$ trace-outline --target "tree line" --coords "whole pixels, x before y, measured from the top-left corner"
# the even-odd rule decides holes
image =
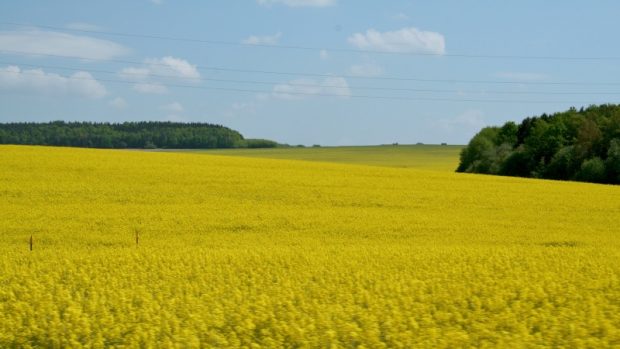
[[[571,108],[568,111],[525,118],[521,123],[507,122],[502,127],[486,127],[474,136],[460,154],[460,163],[456,172],[465,172],[565,180],[571,180],[601,183],[620,184],[620,105],[606,104],[579,109]]]
[[[218,148],[266,148],[279,146],[275,141],[260,139],[246,139],[238,132],[229,128],[219,125],[204,123],[151,122],[98,123],[90,122],[74,122],[54,121],[45,123],[0,123],[0,144],[39,145],[102,148],[174,148],[195,149]]]

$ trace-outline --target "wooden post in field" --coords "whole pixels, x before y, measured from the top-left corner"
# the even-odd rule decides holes
[[[139,230],[137,229],[135,229],[135,238],[136,246],[138,246],[139,242]]]
[[[29,248],[31,252],[33,249],[33,235],[31,235],[29,241]]]

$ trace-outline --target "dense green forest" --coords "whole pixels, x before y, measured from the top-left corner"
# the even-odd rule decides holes
[[[457,172],[466,172],[579,181],[620,184],[620,105],[607,104],[579,109],[572,108],[565,112],[526,118],[519,124],[507,122],[501,127],[486,127],[473,137],[461,154]]]
[[[47,123],[0,123],[0,144],[42,145],[105,148],[186,148],[190,149],[219,148],[265,148],[278,146],[277,142],[260,139],[246,139],[238,132],[220,125],[201,123],[145,122],[103,123],[54,121]]]

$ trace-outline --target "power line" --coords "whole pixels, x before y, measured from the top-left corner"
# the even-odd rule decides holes
[[[22,27],[32,27],[63,31],[123,37],[130,37],[147,39],[188,42],[213,45],[239,46],[248,47],[264,47],[264,48],[314,51],[327,50],[332,52],[355,53],[365,53],[414,56],[439,57],[489,59],[506,59],[529,60],[559,60],[582,61],[591,61],[620,60],[620,57],[610,56],[537,56],[511,55],[493,55],[471,54],[427,53],[423,52],[401,52],[378,50],[369,50],[338,48],[315,47],[296,45],[256,44],[218,40],[177,37],[159,35],[116,32],[98,30],[78,29],[74,29],[48,25],[19,23],[2,21],[0,25],[8,25]]]
[[[87,69],[86,71],[106,74],[119,74],[127,76],[134,76],[138,78],[146,78],[151,77],[186,81],[207,82],[216,82],[267,85],[284,84],[297,87],[314,87],[344,89],[365,90],[391,91],[414,92],[447,93],[454,93],[473,94],[477,93],[507,95],[620,95],[620,92],[569,92],[565,91],[559,92],[535,91],[497,91],[493,90],[475,91],[436,89],[407,88],[387,87],[359,86],[324,84],[312,84],[293,82],[285,82],[253,80],[243,80],[229,79],[209,78],[187,77],[146,73],[146,74],[126,72],[118,72],[106,70],[94,69]],[[15,65],[73,71],[84,71],[86,70],[79,68],[61,66],[39,65],[0,61],[0,64]]]
[[[459,79],[430,79],[407,77],[367,77],[343,74],[337,76],[349,79],[375,80],[396,81],[409,81],[439,83],[461,83],[484,84],[519,85],[555,85],[578,86],[620,86],[620,82],[582,82],[518,81],[469,80]],[[331,74],[292,72],[245,69],[195,65],[196,69],[210,71],[244,73],[266,74],[271,75],[324,77],[336,77]],[[48,57],[98,62],[105,62],[123,64],[145,65],[143,62],[128,60],[95,58],[34,52],[0,49],[1,53]],[[165,64],[152,62],[147,65],[169,67]]]
[[[287,95],[302,96],[334,97],[364,99],[389,100],[414,101],[433,101],[456,102],[502,103],[521,103],[544,104],[551,104],[562,103],[586,105],[596,103],[592,102],[564,101],[519,100],[477,99],[462,98],[464,99],[446,98],[416,97],[380,96],[319,93],[296,92],[290,91],[284,92],[260,90],[218,87],[198,86],[189,85],[169,84],[146,82],[142,84],[148,85],[196,89],[203,90],[210,90],[232,92],[254,93],[265,94],[273,94],[283,96]],[[136,84],[136,82],[122,80],[104,79],[100,79],[85,77],[68,76],[63,78],[73,80],[81,80],[125,84]],[[33,75],[40,76],[40,73],[0,71],[0,74],[12,74]]]

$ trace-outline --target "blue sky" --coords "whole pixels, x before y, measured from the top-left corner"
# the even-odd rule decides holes
[[[590,104],[620,102],[620,47],[618,43],[620,3],[616,1],[397,1],[305,0],[192,1],[152,0],[110,1],[23,1],[0,2],[0,122],[66,120],[113,121],[164,120],[218,123],[238,130],[247,137],[272,139],[292,144],[352,145],[392,143],[465,143],[480,127]]]

